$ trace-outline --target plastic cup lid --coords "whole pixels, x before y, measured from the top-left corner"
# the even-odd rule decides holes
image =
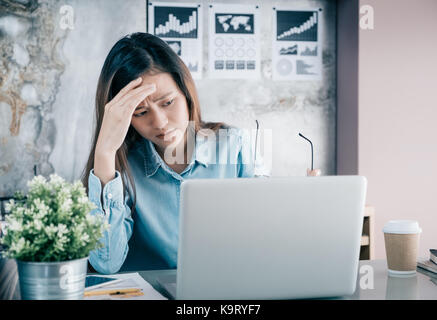
[[[418,222],[413,220],[389,220],[385,225],[383,229],[384,234],[385,233],[404,234],[413,234],[420,233],[423,231],[422,230],[419,226]]]

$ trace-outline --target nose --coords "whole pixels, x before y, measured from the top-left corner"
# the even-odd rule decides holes
[[[161,130],[165,128],[166,127],[168,123],[168,119],[166,114],[165,111],[159,108],[153,108],[155,109],[153,113],[152,124],[153,128]]]

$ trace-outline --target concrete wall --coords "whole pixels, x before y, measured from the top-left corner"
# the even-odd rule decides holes
[[[26,181],[33,177],[33,166],[37,165],[37,173],[47,176],[54,171],[69,180],[79,179],[89,152],[94,113],[94,103],[97,80],[106,55],[114,43],[125,34],[145,29],[145,3],[141,1],[107,1],[103,0],[89,1],[71,0],[63,2],[44,0],[42,1],[29,1],[26,6],[19,1],[7,3],[0,3],[0,59],[2,78],[0,85],[0,196],[11,196],[15,190],[26,190]],[[73,8],[74,18],[73,30],[60,27],[61,18],[66,15],[59,12],[62,5],[69,5]],[[127,21],[125,17],[134,17]]]
[[[309,143],[298,136],[299,132],[309,137],[314,143],[314,167],[322,169],[322,174],[331,175],[336,173],[335,153],[336,135],[336,0],[320,1],[295,0],[291,1],[284,0],[280,1],[260,1],[262,22],[261,29],[261,65],[262,79],[258,81],[250,80],[219,80],[205,79],[197,82],[203,117],[208,120],[223,121],[244,128],[256,128],[255,118],[260,122],[260,128],[273,129],[272,164],[272,176],[301,176],[306,174],[306,168],[311,167],[311,156]],[[272,5],[291,5],[297,8],[322,8],[324,15],[322,31],[323,52],[322,56],[323,71],[322,81],[271,81],[272,67]],[[207,44],[208,30],[205,29],[204,40]],[[244,0],[238,2],[253,4],[253,0]],[[204,50],[204,61],[207,61],[208,50]],[[225,0],[220,3],[236,3],[231,0]],[[207,16],[204,16],[204,26],[208,23]]]
[[[360,5],[371,5],[374,9],[374,30],[359,30],[359,154],[358,167],[359,173],[368,177],[368,203],[376,207],[376,258],[385,258],[385,250],[382,229],[385,222],[392,219],[417,219],[423,229],[419,252],[421,256],[429,257],[428,249],[437,247],[437,203],[435,199],[437,175],[437,128],[436,124],[437,114],[436,90],[437,86],[437,36],[437,1],[431,0],[410,1],[406,0],[359,0]]]
[[[0,86],[0,132],[0,196],[11,195],[16,189],[25,189],[25,182],[33,176],[33,165],[38,164],[38,172],[47,175],[55,171],[70,181],[79,178],[89,152],[94,114],[94,99],[98,76],[106,55],[117,40],[128,33],[146,30],[146,0],[117,1],[101,0],[90,1],[68,0],[62,2],[43,0],[30,2],[12,1],[13,5],[0,4],[0,44],[3,81]],[[310,149],[308,143],[298,136],[298,132],[305,134],[313,140],[315,147],[315,167],[322,169],[323,174],[335,174],[336,60],[336,2],[326,0],[300,0],[292,1],[296,8],[309,7],[321,7],[325,15],[323,26],[323,81],[272,82],[269,77],[271,73],[271,52],[272,30],[271,5],[286,4],[290,1],[261,1],[262,16],[261,52],[263,79],[258,81],[232,81],[204,79],[196,82],[198,89],[204,120],[224,121],[245,128],[255,128],[255,119],[259,120],[261,128],[273,129],[273,175],[304,175],[310,164]],[[59,11],[62,5],[70,5],[74,11],[74,30],[63,30],[59,25],[62,15]],[[207,62],[207,16],[205,16],[204,70]],[[204,7],[210,2],[202,0]]]
[[[145,1],[134,0],[124,1],[112,1],[102,0],[92,1],[70,0],[65,2],[73,7],[75,14],[75,27],[66,39],[63,50],[68,66],[61,78],[61,82],[54,106],[54,116],[57,129],[56,143],[50,156],[50,160],[56,172],[69,179],[78,179],[88,158],[93,131],[95,107],[94,103],[98,78],[106,56],[113,45],[122,37],[127,34],[139,31],[145,31],[146,25],[146,9]]]

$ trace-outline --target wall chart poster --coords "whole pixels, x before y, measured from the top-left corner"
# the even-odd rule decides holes
[[[273,26],[274,35],[272,49],[272,68],[274,80],[321,80],[322,64],[321,29],[321,9],[293,10],[288,10],[277,8],[273,8],[274,20],[274,28]]]
[[[182,59],[189,69],[193,78],[198,79],[202,79],[202,8],[200,4],[194,3],[188,3],[164,2],[155,1],[149,2],[148,11],[148,32],[157,36],[166,41],[169,45]]]
[[[242,78],[255,79],[260,77],[260,50],[259,46],[260,30],[260,7],[255,5],[210,4],[208,8],[209,18],[209,78]]]

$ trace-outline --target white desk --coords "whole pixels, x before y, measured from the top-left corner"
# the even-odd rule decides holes
[[[411,300],[409,299],[437,300],[437,285],[429,279],[430,277],[418,271],[414,277],[406,278],[394,278],[388,276],[386,260],[360,260],[360,269],[367,272],[361,274],[358,273],[356,290],[353,295],[343,297],[340,299],[355,300]],[[159,277],[174,277],[176,270],[154,270],[152,271],[139,271],[140,275],[162,294],[166,296],[165,292],[155,280]],[[373,271],[373,289],[365,289],[360,286],[360,280],[368,275],[366,268],[361,266],[370,266]]]
[[[428,275],[417,272],[416,276],[409,278],[394,278],[388,276],[386,260],[361,260],[360,267],[365,266],[370,266],[373,270],[373,289],[363,289],[360,285],[360,279],[364,276],[368,276],[367,272],[363,274],[358,273],[356,291],[353,295],[343,297],[343,299],[354,300],[377,300],[396,299],[405,300],[410,299],[437,300],[437,285],[432,281]],[[7,263],[0,270],[0,279],[2,279],[0,286],[0,293],[3,293],[3,299],[18,299],[20,298],[16,265],[14,260],[2,261]],[[165,295],[165,293],[156,280],[159,277],[175,277],[176,270],[152,270],[150,271],[139,271],[139,274],[157,290]],[[437,284],[437,276],[435,280]],[[2,292],[6,290],[10,292]]]
[[[360,285],[360,280],[365,274],[358,274],[357,281],[357,287],[355,293],[350,296],[344,297],[345,299],[362,300],[431,300],[437,300],[437,284],[433,282],[429,276],[422,273],[422,269],[417,269],[421,271],[416,272],[416,276],[408,278],[397,278],[389,276],[388,277],[387,264],[386,260],[362,260],[360,263],[360,267],[367,264],[373,268],[374,284],[373,289],[362,289]],[[435,278],[437,282],[437,277]]]

